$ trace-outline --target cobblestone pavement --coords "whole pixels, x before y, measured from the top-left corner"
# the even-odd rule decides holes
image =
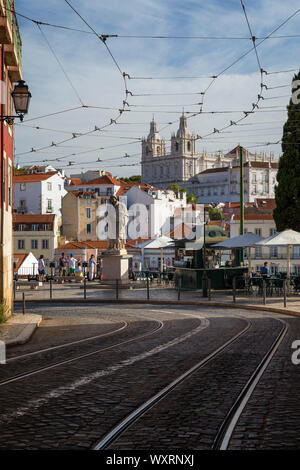
[[[46,317],[44,325],[34,334],[32,343],[11,351],[11,355],[17,355],[95,335],[110,332],[127,322],[129,326],[117,333],[60,350],[59,359],[69,358],[104,347],[113,346],[108,350],[0,387],[1,413],[0,417],[1,449],[88,449],[131,412],[173,380],[245,328],[248,317],[253,325],[242,338],[211,363],[192,375],[187,381],[178,386],[159,404],[145,414],[142,420],[131,426],[111,447],[119,449],[205,449],[210,448],[215,432],[235,397],[281,328],[280,321],[252,312],[233,312],[229,309],[198,308],[175,306],[156,307],[147,305],[100,306],[92,305],[85,306],[43,305],[41,309],[37,304],[31,307],[32,314],[38,311]],[[3,376],[49,364],[58,357],[51,352],[33,356],[28,360],[17,360],[0,369]],[[116,346],[119,341],[132,339],[136,336],[149,333],[144,339]],[[291,387],[289,374],[282,388]],[[299,327],[299,319],[287,319]],[[270,378],[269,388],[277,386]],[[283,349],[290,349],[289,339]],[[153,332],[162,321],[163,327]],[[233,441],[233,445],[239,445],[237,441]],[[294,411],[292,407],[286,414]]]
[[[282,346],[271,363],[254,392],[251,399],[242,415],[233,435],[229,449],[275,449],[300,450],[300,408],[299,403],[300,377],[300,366],[292,363],[291,357],[294,350],[290,347],[295,340],[300,340],[300,323],[298,319],[287,319],[290,328]]]

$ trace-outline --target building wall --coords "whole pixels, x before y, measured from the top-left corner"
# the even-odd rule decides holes
[[[76,196],[70,192],[62,199],[62,231],[67,240],[75,240],[80,241],[93,240],[97,240],[97,209],[100,203],[99,199],[90,197],[89,199],[81,196]],[[90,209],[90,219],[88,216],[87,209]],[[90,232],[89,234],[87,225],[90,225]]]
[[[12,179],[13,157],[13,126],[5,122],[0,122],[0,171],[1,183],[0,206],[0,302],[4,301],[8,309],[5,313],[10,314],[12,310],[12,284],[13,274],[12,251]],[[21,42],[17,25],[17,20],[11,13],[6,11],[4,7],[4,3],[0,1],[0,15],[2,20],[0,28],[0,73],[1,79],[4,84],[0,91],[1,109],[1,114],[11,116],[14,112],[11,94],[14,82],[22,79],[21,68]]]

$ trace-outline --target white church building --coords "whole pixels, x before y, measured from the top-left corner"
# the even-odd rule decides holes
[[[166,141],[159,135],[154,118],[150,124],[150,132],[147,138],[142,140],[142,181],[166,190],[171,183],[176,183],[184,187],[197,196],[200,203],[239,201],[239,160],[240,146],[235,147],[231,152],[227,153],[208,154],[205,150],[200,154],[196,152],[196,135],[190,133],[187,124],[187,117],[183,114],[180,119],[180,124],[177,133],[171,135],[171,153],[166,153]],[[268,156],[264,153],[254,154],[244,149],[243,153],[245,169],[244,173],[245,193],[245,202],[253,202],[257,197],[274,198],[274,189],[278,167],[278,161],[275,161],[273,153]]]

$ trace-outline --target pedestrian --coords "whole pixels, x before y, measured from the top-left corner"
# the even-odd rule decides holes
[[[43,282],[45,278],[45,274],[46,274],[45,270],[44,255],[40,255],[38,262],[38,268],[39,276],[39,280]]]
[[[73,254],[71,254],[69,260],[69,273],[71,276],[75,275],[75,271],[77,259],[75,259]]]
[[[89,275],[89,279],[91,282],[94,278],[95,269],[97,264],[94,258],[94,255],[92,254],[88,262]]]
[[[75,272],[75,277],[83,277],[83,274],[81,264],[79,261],[76,269]]]
[[[264,265],[260,268],[260,272],[262,276],[267,276],[269,275],[269,271],[268,262],[264,262]]]
[[[61,257],[59,259],[59,276],[66,276],[67,260],[64,253],[62,253]]]

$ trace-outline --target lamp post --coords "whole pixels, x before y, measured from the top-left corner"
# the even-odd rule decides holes
[[[32,95],[29,91],[28,87],[22,79],[15,86],[13,91],[11,94],[13,101],[15,110],[17,114],[16,116],[8,116],[0,115],[0,122],[6,122],[11,125],[14,121],[14,119],[18,118],[23,122],[24,115],[28,113],[29,104]]]
[[[206,269],[206,237],[205,233],[206,225],[208,224],[209,220],[209,210],[207,210],[204,206],[204,230],[203,249],[203,270],[204,268],[202,279],[203,293],[203,297],[207,297],[208,295],[208,283]]]

